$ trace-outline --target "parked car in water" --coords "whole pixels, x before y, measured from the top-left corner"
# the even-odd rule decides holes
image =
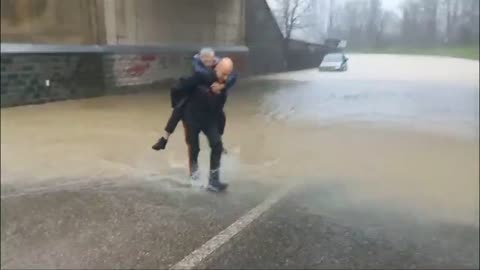
[[[320,65],[319,66],[319,70],[322,71],[344,71],[348,70],[348,63],[347,65],[348,59],[344,53],[339,52],[337,53],[332,53],[325,55]]]

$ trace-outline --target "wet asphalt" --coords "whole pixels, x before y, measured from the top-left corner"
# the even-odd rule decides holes
[[[167,269],[224,229],[275,191],[274,187],[261,185],[252,182],[250,186],[232,184],[231,188],[236,190],[221,194],[213,194],[198,188],[194,188],[164,179],[163,183],[153,182],[137,182],[133,184],[119,184],[114,180],[95,185],[65,187],[63,190],[34,192],[8,195],[1,200],[2,252],[2,269],[50,268],[103,269],[109,268]],[[452,223],[425,218],[393,205],[380,205],[376,202],[362,202],[351,200],[341,186],[333,184],[325,185],[305,183],[296,186],[279,202],[198,266],[204,269],[426,269],[478,269],[479,232],[478,225]]]
[[[150,182],[130,180],[134,183],[126,183],[113,179],[100,184],[72,185],[55,190],[41,189],[19,193],[8,193],[1,201],[2,269],[48,268],[65,269],[109,269],[113,268],[166,269],[194,250],[233,222],[247,210],[258,204],[269,191],[268,187],[256,185],[254,190],[246,190],[232,185],[236,192],[217,194],[210,193],[200,188],[195,188],[165,179]]]
[[[347,196],[342,194],[341,187],[333,185],[327,186],[309,184],[297,188],[241,235],[226,245],[201,267],[212,269],[478,269],[479,230],[474,226],[429,221],[393,208],[351,202]]]

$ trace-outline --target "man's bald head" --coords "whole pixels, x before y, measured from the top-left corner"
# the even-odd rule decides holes
[[[215,68],[218,81],[221,82],[226,82],[229,76],[233,71],[234,66],[233,62],[230,58],[226,57],[224,58],[222,58],[217,64]]]
[[[226,57],[220,60],[217,65],[217,68],[221,69],[224,73],[225,72],[231,73],[233,70],[233,62],[230,58]]]

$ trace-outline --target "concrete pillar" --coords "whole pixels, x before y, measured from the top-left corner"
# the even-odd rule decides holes
[[[244,0],[224,0],[222,1],[216,1],[216,17],[215,36],[215,40],[221,45],[233,45],[244,44],[243,39],[243,33],[242,35],[244,20]]]
[[[127,42],[126,27],[126,21],[125,4],[126,0],[115,0],[115,17],[116,29],[117,43],[120,44],[125,44],[129,42]]]
[[[92,3],[91,12],[92,20],[96,26],[95,29],[95,36],[96,44],[107,44],[106,35],[105,15],[104,6],[104,0],[96,0]]]
[[[113,45],[118,43],[117,35],[116,14],[116,0],[104,0],[104,9],[103,7],[104,13],[105,26],[106,42],[108,44]]]
[[[129,44],[136,44],[138,40],[137,35],[137,21],[138,13],[137,15],[138,0],[126,0],[125,3],[125,24],[126,42]]]
[[[240,16],[239,35],[239,44],[244,45],[246,44],[246,4],[245,0],[241,0],[240,7],[241,8],[240,12]]]

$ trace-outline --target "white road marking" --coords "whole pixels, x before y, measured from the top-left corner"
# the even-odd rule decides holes
[[[282,198],[292,189],[292,185],[287,185],[276,192],[260,204],[258,205],[228,227],[202,245],[201,247],[195,250],[169,269],[192,269],[199,265],[204,260],[219,248],[230,240],[236,235],[243,230],[250,224],[268,210]]]

